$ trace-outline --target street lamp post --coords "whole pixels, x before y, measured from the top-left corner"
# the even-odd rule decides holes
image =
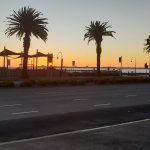
[[[61,69],[61,76],[62,74],[63,62],[63,57],[62,52],[58,52],[57,57],[57,59],[59,59],[59,55],[61,55],[61,61],[60,65]]]
[[[134,58],[135,66],[135,75],[136,73],[136,57],[132,57],[131,60],[132,63]]]

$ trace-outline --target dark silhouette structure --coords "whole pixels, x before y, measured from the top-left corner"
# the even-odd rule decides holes
[[[144,45],[144,50],[146,53],[150,53],[150,34],[149,36],[146,40],[145,38],[146,43]]]
[[[18,11],[19,12],[14,11],[14,15],[13,13],[10,17],[7,17],[9,27],[8,25],[8,27],[5,32],[5,34],[9,37],[10,37],[15,34],[21,40],[22,37],[23,39],[23,46],[24,50],[23,61],[23,66],[22,73],[21,77],[23,78],[27,78],[28,77],[27,70],[28,58],[28,54],[30,46],[31,35],[33,35],[38,38],[40,38],[45,42],[46,42],[48,34],[48,30],[46,26],[48,23],[46,18],[43,18],[39,17],[43,14],[40,12],[36,11],[36,9],[27,7],[23,7],[23,8]]]
[[[10,50],[6,49],[6,47],[4,47],[4,50],[0,52],[0,57],[1,55],[4,59],[3,64],[4,69],[6,66],[8,67],[8,57],[14,55],[20,55],[20,53],[17,53]],[[6,63],[7,61],[7,64]]]
[[[42,53],[37,50],[36,54],[30,56],[33,58],[33,65],[34,63],[34,57],[36,60],[36,70],[38,67],[38,58],[41,57],[46,57],[47,59],[48,55],[49,54],[46,54]]]
[[[111,26],[108,26],[108,22],[105,22],[101,23],[100,21],[92,22],[91,20],[91,23],[89,27],[86,26],[86,32],[84,36],[84,40],[88,38],[88,43],[93,40],[94,40],[96,45],[97,61],[97,72],[100,72],[100,59],[102,50],[101,45],[102,39],[103,41],[103,36],[109,36],[114,37],[113,34],[113,33],[117,33],[113,31],[107,31],[108,28],[111,28]]]

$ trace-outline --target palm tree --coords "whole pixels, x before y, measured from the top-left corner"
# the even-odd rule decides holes
[[[144,44],[145,48],[144,46],[144,50],[146,53],[150,53],[150,34],[149,36],[146,40],[145,38],[146,43]]]
[[[113,34],[114,33],[116,32],[112,31],[107,31],[107,28],[111,28],[111,26],[108,26],[108,22],[106,22],[100,23],[100,21],[96,21],[96,22],[91,21],[91,23],[89,27],[87,27],[87,25],[85,30],[87,31],[84,36],[84,40],[88,38],[88,43],[93,40],[94,40],[96,45],[97,61],[97,72],[100,72],[100,59],[102,50],[101,45],[102,40],[103,42],[103,36],[109,36],[114,37]]]
[[[28,77],[27,70],[28,58],[28,54],[30,46],[31,36],[33,35],[37,38],[39,38],[46,42],[48,34],[48,30],[46,26],[48,23],[46,18],[43,18],[39,17],[43,14],[40,12],[36,11],[36,9],[27,7],[22,7],[18,12],[14,11],[13,10],[14,14],[10,15],[10,17],[7,17],[8,27],[5,32],[5,34],[9,37],[13,36],[12,35],[16,34],[16,38],[17,36],[20,40],[23,38],[24,57],[23,62],[23,67],[21,76],[24,78],[26,78]]]

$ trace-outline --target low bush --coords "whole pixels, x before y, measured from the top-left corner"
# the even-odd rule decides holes
[[[0,83],[0,87],[8,88],[12,88],[16,86],[15,85],[14,82],[10,81],[4,81]]]
[[[126,76],[118,77],[115,76],[111,77],[79,77],[69,78],[51,79],[31,79],[22,81],[18,81],[16,84],[12,81],[1,81],[0,83],[0,87],[8,88],[17,87],[38,87],[55,86],[65,86],[72,85],[70,86],[83,85],[89,85],[87,84],[93,85],[97,85],[114,84],[131,84],[146,83],[150,83],[150,77],[140,77]]]
[[[54,86],[65,85],[66,84],[66,80],[60,79],[48,79],[44,80],[38,80],[36,81],[36,85],[43,86]]]
[[[20,87],[31,87],[35,85],[35,81],[33,80],[26,80],[20,83]]]
[[[72,79],[67,81],[67,85],[84,85],[88,83],[86,80],[82,79]]]

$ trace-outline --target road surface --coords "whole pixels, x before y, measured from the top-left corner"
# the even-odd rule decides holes
[[[0,121],[21,118],[26,118],[34,116],[40,116],[52,114],[62,114],[70,112],[75,112],[85,110],[89,110],[106,108],[115,107],[128,106],[144,104],[150,104],[150,84],[131,84],[126,85],[116,85],[84,86],[75,86],[57,87],[35,88],[26,88],[4,89],[0,89]]]

